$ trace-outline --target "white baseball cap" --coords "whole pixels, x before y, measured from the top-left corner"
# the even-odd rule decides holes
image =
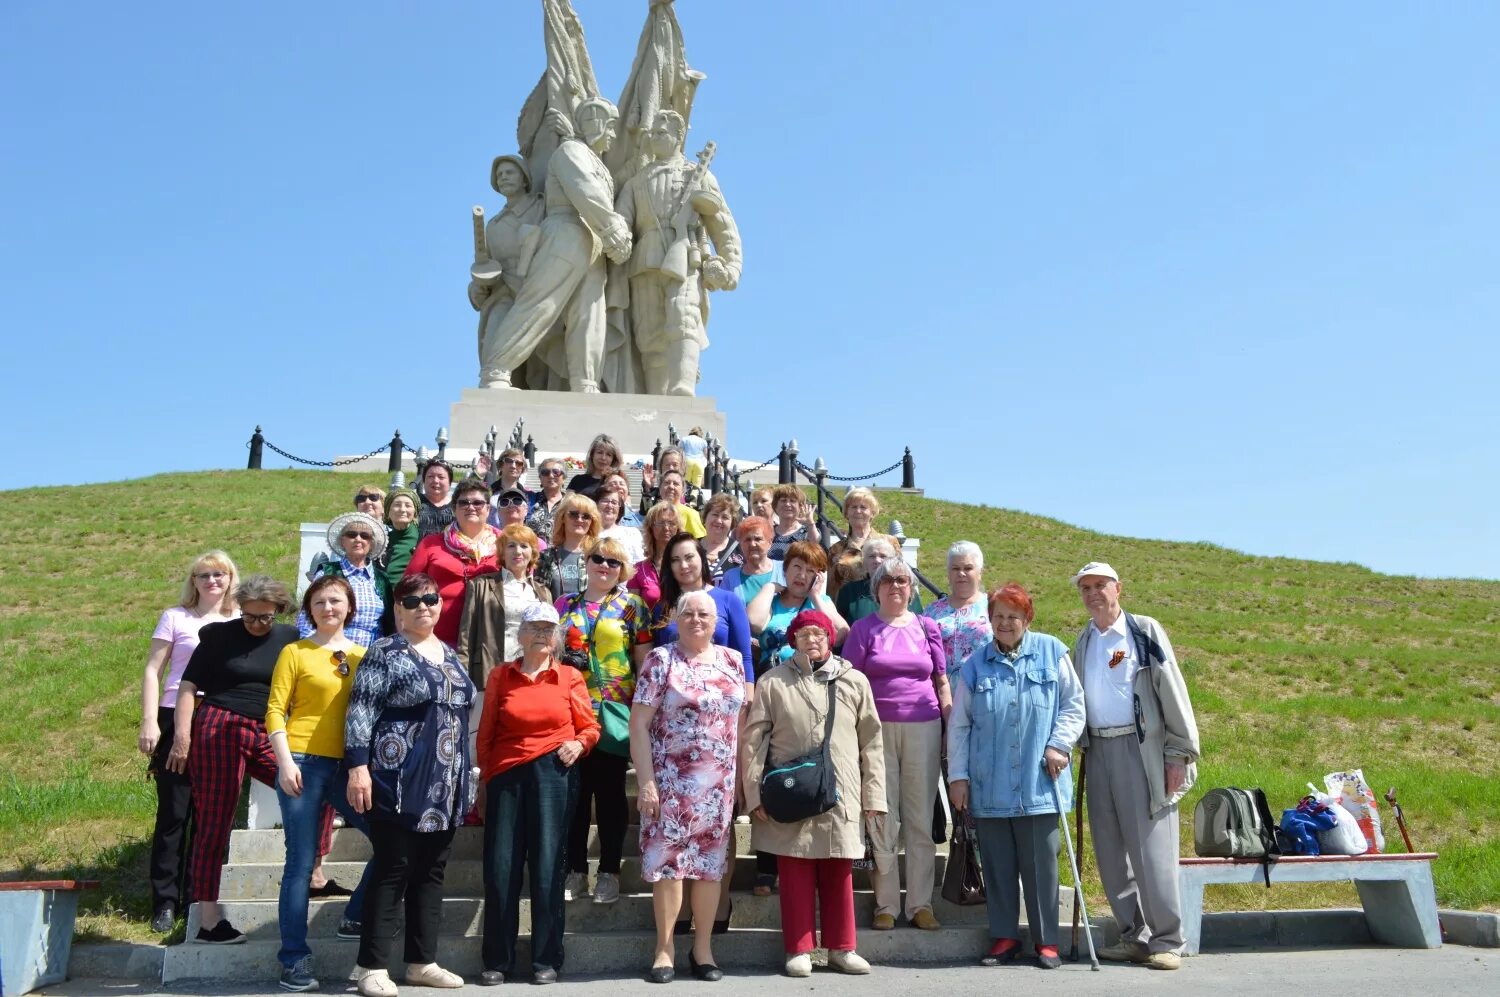
[[[1100,576],[1119,581],[1119,576],[1113,567],[1106,562],[1091,561],[1082,567],[1071,579],[1075,587],[1083,577],[1091,575]]]
[[[559,623],[559,615],[553,605],[545,602],[538,602],[527,605],[523,610],[521,616],[521,624],[542,623],[547,623],[555,625]]]

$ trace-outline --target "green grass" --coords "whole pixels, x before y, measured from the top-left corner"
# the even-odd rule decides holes
[[[1360,765],[1378,794],[1396,785],[1419,849],[1441,851],[1435,874],[1443,905],[1500,909],[1500,682],[1500,583],[1382,576],[1358,566],[1250,556],[1211,545],[1108,537],[1033,515],[882,491],[882,521],[895,517],[922,543],[921,568],[942,585],[945,547],[958,538],[977,541],[986,553],[986,583],[1020,580],[1037,599],[1036,629],[1071,640],[1085,618],[1068,576],[1088,559],[1107,559],[1124,573],[1126,606],[1158,618],[1170,633],[1193,694],[1205,743],[1199,786],[1183,808],[1185,850],[1190,850],[1191,807],[1203,790],[1218,785],[1262,785],[1278,812],[1329,771]],[[0,505],[0,652],[6,694],[0,702],[0,876],[80,875],[105,881],[83,900],[84,936],[147,937],[145,870],[153,797],[136,744],[141,673],[154,620],[175,599],[190,558],[214,546],[230,551],[243,572],[266,571],[290,581],[295,569],[298,522],[323,520],[346,507],[357,483],[381,478],[325,472],[271,471],[164,475],[116,484],[9,491]],[[1274,888],[1219,888],[1207,900],[1215,907],[1295,907],[1353,903],[1353,889],[1290,884]],[[1388,847],[1402,849],[1392,816],[1385,809]]]

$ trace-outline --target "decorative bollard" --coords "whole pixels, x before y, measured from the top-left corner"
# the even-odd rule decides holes
[[[389,444],[390,454],[388,464],[388,473],[393,474],[401,473],[403,458],[403,444],[399,429],[396,429]]]
[[[906,446],[902,460],[902,483],[901,488],[905,490],[915,490],[915,483],[914,460],[910,448]]]
[[[264,439],[261,426],[257,425],[249,442],[249,456],[247,469],[254,470],[262,469]]]

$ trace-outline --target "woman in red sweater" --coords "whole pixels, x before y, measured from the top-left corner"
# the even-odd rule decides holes
[[[443,609],[433,633],[449,647],[456,646],[462,614],[466,582],[472,577],[499,572],[498,549],[499,530],[487,523],[489,489],[480,479],[468,478],[458,485],[451,503],[455,512],[455,521],[440,532],[422,538],[416,546],[404,574],[408,577],[420,573],[430,576],[437,585]]]
[[[478,738],[478,764],[487,790],[484,835],[485,896],[481,984],[496,985],[518,978],[515,962],[522,870],[530,872],[532,982],[553,983],[563,962],[565,847],[578,792],[577,761],[594,747],[601,733],[582,671],[562,665],[556,657],[559,618],[555,608],[543,602],[525,608],[519,634],[523,657],[496,668],[489,676]]]

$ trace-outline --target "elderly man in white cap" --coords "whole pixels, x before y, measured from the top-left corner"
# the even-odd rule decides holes
[[[1178,969],[1183,942],[1178,883],[1179,828],[1177,803],[1193,784],[1199,752],[1198,732],[1186,685],[1166,633],[1157,620],[1123,611],[1119,575],[1108,563],[1088,562],[1073,578],[1092,620],[1077,637],[1072,658],[1080,673],[1085,692],[1086,728],[1079,745],[1086,752],[1089,822],[1102,881],[1121,934],[1121,942],[1099,953],[1102,958],[1140,963],[1159,970]]]

